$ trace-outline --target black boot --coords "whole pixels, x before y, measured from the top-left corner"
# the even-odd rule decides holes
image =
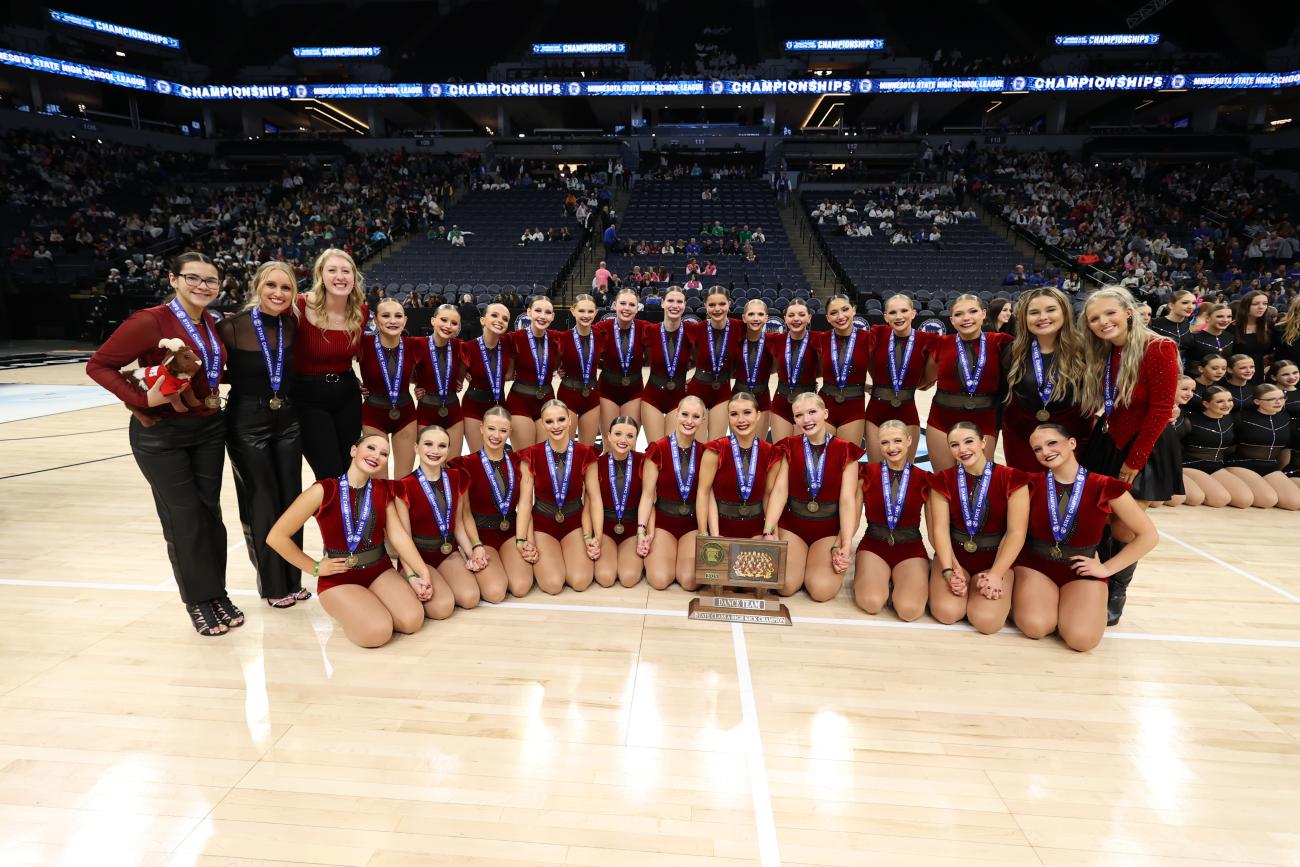
[[[1132,580],[1136,569],[1136,564],[1134,564],[1109,577],[1107,610],[1108,614],[1107,625],[1114,626],[1119,622],[1125,606],[1128,587]]]

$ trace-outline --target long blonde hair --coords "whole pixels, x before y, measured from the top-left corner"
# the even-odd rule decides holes
[[[1293,298],[1281,323],[1282,336],[1285,343],[1295,345],[1300,339],[1300,300]]]
[[[260,289],[267,277],[272,271],[281,270],[288,276],[293,293],[290,299],[289,310],[293,309],[297,293],[297,278],[291,266],[285,262],[274,260],[263,263],[258,267],[250,284],[250,293],[242,309],[249,310],[260,305]]]
[[[1119,368],[1116,384],[1116,406],[1128,405],[1131,401],[1133,392],[1140,375],[1140,367],[1149,345],[1158,341],[1172,341],[1151,331],[1137,314],[1137,303],[1127,289],[1118,285],[1109,285],[1099,289],[1088,298],[1078,318],[1078,330],[1084,343],[1084,360],[1086,371],[1079,394],[1079,406],[1088,414],[1096,414],[1104,409],[1103,388],[1104,371],[1113,345],[1096,336],[1088,326],[1088,309],[1099,301],[1111,300],[1119,304],[1128,315],[1128,337],[1121,351]]]
[[[363,277],[351,255],[345,251],[337,248],[330,248],[323,251],[315,260],[312,273],[312,285],[306,296],[306,304],[321,324],[327,321],[325,307],[326,293],[323,281],[323,271],[325,263],[332,258],[342,258],[352,266],[354,277],[354,286],[346,301],[345,316],[345,328],[354,343],[359,340],[364,324],[362,309],[365,297]]]
[[[1023,292],[1014,305],[1015,336],[1010,349],[1010,365],[1007,371],[1008,403],[1012,398],[1012,388],[1023,379],[1030,363],[1031,347],[1034,336],[1028,327],[1028,309],[1030,301],[1040,298],[1048,298],[1058,304],[1064,318],[1063,326],[1057,336],[1056,348],[1051,361],[1050,374],[1056,383],[1056,399],[1079,394],[1085,374],[1084,349],[1079,330],[1071,315],[1071,306],[1068,297],[1055,287],[1042,286]]]

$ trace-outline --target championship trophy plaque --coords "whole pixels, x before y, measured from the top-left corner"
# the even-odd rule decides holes
[[[783,541],[706,536],[697,536],[695,572],[698,582],[706,588],[701,596],[691,600],[688,615],[691,619],[763,624],[792,625],[787,606],[770,595],[779,587],[786,565],[787,543]]]

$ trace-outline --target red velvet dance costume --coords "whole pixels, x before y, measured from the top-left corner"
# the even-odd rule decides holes
[[[415,384],[426,391],[426,397],[417,403],[417,422],[420,427],[434,424],[447,428],[462,421],[464,417],[458,394],[460,386],[467,372],[464,356],[465,342],[454,338],[450,339],[445,347],[438,348],[431,337],[417,339],[418,350],[415,371]],[[439,373],[451,371],[447,379],[446,414],[440,414],[442,408],[434,368],[436,362]]]
[[[773,369],[773,360],[767,349],[767,334],[760,334],[758,340],[750,340],[747,332],[739,345],[734,370],[733,393],[746,392],[754,394],[757,399],[759,411],[769,411],[772,401],[770,380]],[[757,363],[756,374],[753,382],[748,381],[749,371]]]
[[[604,341],[593,328],[586,337],[580,337],[573,328],[556,334],[559,353],[559,367],[562,378],[557,393],[558,398],[579,416],[599,407],[602,389],[598,379],[600,358]],[[585,384],[586,394],[582,385],[583,370],[582,359],[589,359],[590,380]],[[580,359],[578,345],[580,340],[582,348]]]
[[[997,401],[1001,385],[1001,368],[1002,346],[1013,339],[1012,335],[1000,332],[982,332],[986,342],[986,364],[975,390],[975,395],[991,404],[985,408],[946,407],[939,404],[942,395],[936,394],[927,417],[927,427],[932,427],[946,434],[957,421],[971,421],[977,424],[985,436],[997,437],[999,431]],[[941,336],[933,344],[933,354],[937,367],[937,391],[956,395],[959,401],[966,397],[967,391],[958,357],[959,345],[964,343],[959,334]],[[966,346],[971,372],[975,371],[978,361],[979,345],[978,340]]]
[[[538,372],[537,365],[542,362],[542,353],[537,348],[537,335],[528,327],[509,332],[501,339],[505,346],[505,351],[512,355],[512,385],[506,398],[505,407],[512,415],[533,419],[540,419],[542,405],[555,397],[554,373],[559,369],[560,353],[558,335],[548,330],[540,338],[546,351],[545,369]],[[538,390],[542,392],[539,396],[531,393]],[[519,388],[522,384],[527,393]]]
[[[435,568],[450,557],[460,558],[455,532],[457,510],[460,499],[467,490],[468,478],[463,472],[447,467],[444,472],[448,479],[451,495],[448,507],[450,515],[446,542],[453,546],[451,553],[443,554],[440,549],[443,539],[430,505],[417,476],[414,472],[393,483],[395,492],[406,504],[409,514],[413,538],[424,562]],[[441,491],[441,479],[429,481],[435,492]],[[471,539],[478,538],[477,534],[471,531]]]
[[[382,431],[387,434],[394,434],[417,420],[417,410],[411,392],[415,368],[421,349],[422,338],[404,336],[400,338],[404,354],[400,375],[400,387],[396,407],[400,416],[396,419],[390,418],[390,411],[393,407],[380,365],[386,363],[391,372],[396,369],[397,349],[384,348],[385,361],[381,361],[373,336],[363,336],[360,345],[360,369],[363,388],[369,392],[362,406],[362,422],[364,426]]]
[[[838,336],[834,330],[814,333],[814,343],[822,385],[821,393],[828,412],[828,423],[834,427],[865,419],[866,413],[866,384],[872,353],[873,339],[869,329],[855,329],[856,339],[852,348],[852,355],[844,382],[844,388],[860,391],[858,396],[840,396],[839,391],[839,381],[835,374],[831,351],[833,342],[840,367],[844,368],[848,344],[854,335]]]
[[[1118,448],[1127,451],[1124,463],[1139,472],[1145,465],[1171,417],[1180,373],[1177,346],[1171,339],[1153,338],[1146,348],[1130,401],[1126,404],[1117,404],[1107,419],[1107,433]],[[1115,346],[1111,353],[1112,382],[1118,382],[1121,348]],[[1103,371],[1091,371],[1091,375],[1100,375]]]
[[[643,388],[642,368],[653,325],[643,320],[633,319],[629,328],[623,329],[615,318],[597,322],[592,328],[601,342],[601,351],[597,363],[600,370],[600,396],[620,406],[639,398]],[[620,355],[620,346],[627,352],[629,338],[631,342],[629,368],[624,372]],[[629,380],[626,385],[622,383],[625,377]]]
[[[771,402],[770,410],[773,415],[793,424],[793,416],[791,402],[798,394],[817,391],[818,361],[814,350],[815,332],[805,330],[803,338],[795,340],[787,333],[773,333],[766,336],[767,349],[772,359],[772,367],[777,377],[776,392]],[[786,362],[786,350],[788,345],[790,352],[790,365],[798,365],[798,378],[792,382]],[[800,350],[804,346],[802,362],[798,361]]]
[[[895,338],[893,329],[887,325],[876,325],[871,328],[873,340],[868,371],[872,382],[871,395],[866,412],[866,421],[878,426],[889,420],[898,420],[910,426],[919,426],[920,422],[914,396],[902,400],[896,408],[888,395],[893,392],[889,355],[895,348],[900,362],[907,343],[908,337]],[[915,391],[922,382],[928,359],[933,356],[938,335],[913,328],[912,333],[916,336],[910,358],[903,373],[902,389]]]
[[[1037,426],[1048,423],[1062,425],[1078,442],[1076,453],[1083,454],[1094,421],[1082,413],[1074,396],[1057,389],[1045,407],[1037,389],[1038,383],[1031,358],[1027,360],[1026,367],[1016,385],[1007,389],[1006,384],[1010,361],[1010,343],[1006,343],[1002,353],[1004,391],[1009,391],[1009,398],[1002,408],[1002,429],[1004,454],[1008,465],[1026,473],[1036,474],[1042,470],[1028,442],[1030,436]],[[1045,409],[1050,417],[1045,420],[1038,419],[1035,413]],[[1050,354],[1044,356],[1044,364],[1050,366],[1051,358]]]
[[[694,351],[684,323],[674,330],[665,332],[663,323],[651,325],[647,333],[646,348],[650,377],[641,393],[642,400],[665,415],[676,409],[681,400],[686,396],[688,375],[693,365]],[[670,357],[674,352],[677,362],[672,378],[668,378],[668,366],[664,351],[664,341],[669,343]],[[672,382],[673,388],[667,388],[667,382]]]
[[[325,551],[324,557],[346,557],[348,551],[339,498],[339,478],[327,477],[316,482],[323,487],[323,500],[315,515]],[[372,508],[369,533],[363,534],[361,543],[354,553],[360,555],[377,547],[382,549],[385,542],[386,508],[395,495],[390,481],[379,479],[372,479]],[[395,567],[392,561],[381,549],[378,561],[366,566],[358,566],[337,574],[318,578],[317,591],[320,595],[338,585],[353,584],[368,588],[378,576]],[[361,502],[364,489],[349,489],[351,508],[352,521],[359,521]]]
[[[930,488],[948,501],[950,533],[954,558],[970,576],[991,568],[996,558],[997,547],[969,552],[962,545],[969,537],[962,510],[956,473],[965,471],[959,466],[955,466],[931,475]],[[1012,493],[1029,484],[1031,476],[1017,469],[995,463],[982,523],[976,530],[976,536],[1004,536],[1007,528],[1008,501]],[[979,488],[981,478],[967,476],[967,493],[973,499]]]
[[[642,475],[646,457],[645,453],[632,450],[628,456],[632,477],[626,506],[621,523],[623,528],[623,533],[615,532],[615,526],[620,523],[615,516],[615,480],[611,477],[609,455],[597,456],[597,474],[601,489],[604,508],[603,533],[619,543],[636,535],[639,505],[642,494]]]
[[[467,419],[482,420],[487,409],[493,406],[505,404],[506,374],[509,370],[513,359],[512,353],[507,349],[504,334],[495,348],[487,348],[482,337],[464,342],[462,359],[466,366],[468,381],[467,390],[462,399],[463,416]],[[488,370],[484,365],[484,351],[501,388],[501,394],[497,395],[492,392]]]
[[[882,488],[881,464],[865,464],[859,470],[866,519],[869,525],[878,527],[887,533],[888,527],[885,505],[886,492]],[[914,465],[910,467],[908,487],[901,514],[894,529],[895,534],[902,530],[914,530],[919,533],[922,509],[927,499],[930,485],[930,474]],[[877,539],[868,532],[861,538],[857,551],[873,553],[885,561],[891,570],[906,560],[929,557],[923,541],[919,538],[890,545],[887,540]],[[891,478],[897,478],[898,474],[891,470]]]
[[[503,516],[494,495],[492,485],[485,472],[479,452],[458,456],[448,462],[448,467],[464,476],[470,511],[475,522],[479,539],[487,546],[499,549],[507,545],[513,546],[517,521],[517,510],[519,490],[519,452],[506,451],[501,462],[490,462],[498,476],[502,496],[510,495],[507,513]],[[509,525],[504,529],[500,528],[503,522]]]
[[[557,504],[548,464],[549,438],[522,450],[518,460],[532,472],[534,483],[534,501],[547,503],[553,507]],[[600,456],[593,448],[573,440],[569,448],[573,450],[572,465],[565,504],[585,502],[585,470]],[[558,522],[555,516],[543,514],[534,506],[532,517],[534,535],[544,533],[560,541],[573,530],[582,531],[581,510],[566,515],[563,522]],[[565,460],[564,453],[556,453],[555,458],[557,482],[562,474]]]
[[[692,345],[695,373],[688,386],[687,393],[702,399],[709,409],[727,402],[732,395],[732,379],[738,365],[738,350],[745,333],[745,326],[739,319],[728,318],[729,329],[715,329],[711,321],[693,322],[684,324]],[[713,351],[720,359],[721,367],[715,372],[710,353],[710,331],[714,342]],[[725,347],[723,337],[726,332]]]
[[[712,491],[718,503],[719,515],[719,535],[727,537],[748,538],[760,536],[763,530],[767,474],[774,461],[780,459],[774,445],[756,437],[750,449],[755,450],[753,460],[757,461],[753,488],[747,503],[753,513],[750,517],[736,518],[724,517],[721,513],[725,503],[738,504],[742,502],[739,487],[739,469],[735,463],[729,435],[707,442],[703,448],[718,455],[718,467],[715,475]]]
[[[690,464],[681,464],[679,468],[683,482],[691,478],[687,499],[683,501],[673,466],[680,453],[675,435],[669,435],[647,446],[646,459],[653,462],[658,468],[655,521],[656,530],[664,530],[679,539],[686,533],[698,530],[698,523],[695,517],[695,506],[698,483],[699,464],[704,448],[692,439],[690,449],[691,459],[695,467],[695,473],[690,473]],[[667,509],[661,508],[661,504],[666,505]]]
[[[300,294],[295,298],[299,316],[297,337],[292,348],[295,374],[311,377],[335,374],[351,373],[352,362],[358,355],[359,346],[373,338],[362,333],[355,341],[347,330],[322,329],[312,324],[306,316],[307,296]],[[364,302],[361,306],[361,323],[369,322],[369,307]]]
[[[1044,574],[1060,587],[1082,577],[1072,570],[1072,562],[1068,557],[1059,561],[1048,558],[1031,550],[1031,541],[1038,540],[1050,547],[1055,545],[1051,528],[1051,518],[1047,501],[1048,494],[1047,471],[1031,477],[1029,483],[1031,498],[1027,542],[1015,565],[1035,570]],[[1112,510],[1109,502],[1129,491],[1129,485],[1117,479],[1097,473],[1089,473],[1084,482],[1085,486],[1072,532],[1061,544],[1073,548],[1091,548],[1099,544]],[[1057,482],[1058,496],[1063,495],[1062,485]],[[1108,583],[1108,578],[1087,580],[1099,580]],[[1064,507],[1060,515],[1064,519]]]
[[[830,507],[838,503],[841,480],[846,471],[857,476],[859,469],[858,461],[864,453],[861,448],[838,437],[828,436],[824,445],[826,452],[822,485],[816,498],[819,518],[809,518],[796,514],[788,503],[778,522],[779,527],[801,538],[809,545],[820,539],[838,535],[840,525],[838,512]],[[788,468],[788,498],[811,501],[803,434],[786,437],[774,446],[778,457],[786,461]]]

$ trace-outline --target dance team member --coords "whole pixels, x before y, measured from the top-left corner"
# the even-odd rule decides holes
[[[1292,303],[1288,307],[1286,314],[1274,330],[1273,361],[1287,360],[1300,364],[1300,304]]]
[[[658,324],[651,324],[647,334],[646,349],[650,374],[641,394],[641,413],[648,444],[663,438],[667,431],[675,427],[675,412],[686,391],[688,375],[692,362],[693,351],[682,322],[682,317],[686,309],[686,295],[680,287],[672,286],[667,289],[662,299],[663,321]]]
[[[726,406],[730,431],[725,436],[712,440],[706,444],[700,463],[696,508],[697,528],[700,534],[741,538],[759,538],[764,531],[764,506],[771,479],[778,467],[774,446],[756,435],[759,414],[755,397],[747,393],[732,395]],[[802,582],[802,577],[788,570],[778,591],[787,596],[796,591]]]
[[[1227,470],[1227,463],[1235,438],[1232,414],[1233,404],[1231,393],[1225,388],[1215,385],[1207,388],[1199,398],[1194,397],[1193,401],[1200,404],[1200,410],[1189,413],[1188,426],[1183,435],[1181,445],[1184,485],[1189,505],[1203,505],[1218,508],[1230,505],[1236,508],[1248,509],[1253,501],[1251,490],[1245,482]]]
[[[461,328],[461,317],[458,308],[451,304],[442,304],[437,307],[431,319],[432,334],[416,342],[415,393],[417,401],[417,428],[436,424],[448,432],[450,453],[457,456],[464,450],[464,416],[459,397],[459,391],[466,374],[465,359],[466,343],[456,338]]]
[[[695,541],[698,530],[696,510],[700,461],[704,448],[697,440],[697,433],[706,423],[707,409],[700,398],[688,396],[680,401],[674,413],[676,424],[673,432],[649,444],[642,473],[642,500],[638,514],[638,532],[645,531],[638,541],[638,552],[644,556],[647,580],[651,587],[658,590],[667,589],[676,579],[684,590],[695,590],[698,586],[695,576]]]
[[[592,295],[582,294],[576,296],[570,308],[575,322],[574,327],[567,332],[556,334],[561,378],[557,395],[578,417],[578,440],[587,445],[592,446],[600,430],[600,385],[597,379],[597,360],[601,354],[601,345],[593,330],[597,309]]]
[[[746,303],[742,315],[745,331],[738,350],[739,354],[733,385],[733,393],[745,392],[755,395],[760,412],[757,433],[760,438],[767,438],[770,426],[772,360],[767,350],[767,336],[768,306],[762,299],[753,299]]]
[[[516,597],[523,597],[532,589],[534,579],[532,564],[538,556],[534,546],[518,546],[515,541],[518,522],[519,484],[519,452],[507,451],[506,444],[511,432],[511,416],[503,406],[487,408],[478,427],[483,446],[477,452],[452,458],[447,465],[468,477],[466,504],[479,538],[487,548],[488,568],[476,573],[482,598],[494,603],[505,598],[496,577],[498,568],[504,572],[509,592]]]
[[[1191,427],[1190,415],[1192,403],[1195,399],[1195,380],[1183,373],[1178,380],[1178,385],[1175,395],[1175,408],[1169,425],[1157,442],[1156,451],[1167,449],[1175,462],[1178,482],[1174,487],[1176,492],[1164,505],[1174,507],[1185,504],[1198,505],[1203,501],[1203,493],[1197,489],[1189,487],[1183,467],[1183,441]],[[1166,441],[1170,439],[1175,440],[1172,445]]]
[[[442,427],[433,425],[420,429],[417,439],[418,466],[415,471],[394,484],[396,494],[402,498],[408,522],[405,526],[429,571],[434,596],[424,604],[426,615],[433,620],[447,619],[456,607],[475,608],[483,597],[494,603],[505,600],[507,578],[498,560],[494,565],[489,550],[480,540],[469,506],[467,474],[448,465],[450,438]]]
[[[302,574],[265,543],[268,531],[301,491],[303,450],[300,427],[292,400],[294,373],[292,364],[298,321],[292,312],[297,281],[290,265],[274,261],[262,264],[254,275],[248,301],[242,312],[218,322],[216,330],[227,354],[226,380],[230,387],[227,411],[226,443],[230,458],[247,551],[257,577],[259,595],[273,608],[287,608],[311,597],[311,592],[302,588]],[[301,547],[301,535],[293,540]]]
[[[1263,381],[1267,356],[1271,353],[1274,341],[1274,331],[1269,314],[1269,298],[1266,292],[1255,290],[1244,294],[1235,304],[1232,329],[1235,353],[1246,355],[1253,359],[1255,372],[1252,384],[1259,384]]]
[[[1175,492],[1181,477],[1166,460],[1148,462],[1172,415],[1179,372],[1177,348],[1172,341],[1150,332],[1136,315],[1136,304],[1126,289],[1116,286],[1099,289],[1088,300],[1080,317],[1088,329],[1084,336],[1086,372],[1080,394],[1081,409],[1091,415],[1100,415],[1099,423],[1094,428],[1083,463],[1090,471],[1118,478],[1131,486],[1132,496],[1143,510],[1150,502],[1166,502]],[[1127,590],[1135,570],[1136,560],[1109,576],[1108,625],[1115,625],[1122,614]],[[1102,544],[1102,557],[1115,558],[1118,546],[1131,541],[1135,529],[1122,520],[1110,523],[1111,537]],[[1069,445],[1072,453],[1078,443]]]
[[[906,425],[900,420],[889,420],[880,425],[879,442],[883,458],[880,464],[868,464],[860,468],[860,495],[867,523],[866,533],[858,544],[853,588],[855,602],[867,613],[878,614],[889,600],[901,620],[913,621],[925,612],[928,597],[929,563],[920,528],[922,512],[928,497],[931,475],[906,459],[911,445]]]
[[[629,417],[617,417],[607,431],[604,440],[604,454],[587,467],[585,485],[601,489],[604,509],[591,515],[599,549],[594,568],[594,579],[601,587],[612,587],[616,581],[624,587],[631,587],[639,583],[644,568],[643,559],[638,550],[638,532],[647,529],[639,519],[642,494],[645,454],[633,449],[641,428]]]
[[[997,402],[1001,379],[1001,362],[1003,346],[1011,342],[1012,336],[1001,331],[985,332],[983,328],[986,313],[984,302],[975,294],[963,294],[953,301],[950,319],[956,333],[936,338],[926,379],[937,379],[937,386],[927,420],[926,434],[928,453],[932,466],[937,470],[949,468],[953,459],[945,435],[958,421],[972,421],[984,432],[986,457],[992,459],[999,429]]]
[[[1182,338],[1178,344],[1188,373],[1195,373],[1195,365],[1200,364],[1206,356],[1216,353],[1228,358],[1235,353],[1235,338],[1231,328],[1233,320],[1233,312],[1231,306],[1224,304],[1214,304],[1205,311],[1205,326],[1201,331],[1194,330]]]
[[[615,316],[597,323],[594,328],[602,347],[599,381],[600,385],[601,429],[607,429],[615,416],[624,415],[640,421],[641,395],[643,389],[642,370],[647,347],[651,336],[652,324],[635,318],[639,303],[637,293],[631,289],[623,289],[616,294],[612,305]]]
[[[1012,467],[995,464],[983,454],[983,433],[971,422],[958,422],[948,433],[948,446],[957,464],[931,476],[928,529],[935,556],[930,569],[929,601],[931,614],[941,623],[950,624],[966,618],[975,629],[987,635],[1001,630],[1009,614],[1014,586],[1014,566],[1026,539],[1030,498],[1029,489],[1030,475]]]
[[[395,490],[398,485],[385,479],[389,461],[387,436],[364,434],[351,450],[351,462],[343,474],[318,480],[299,496],[271,529],[267,542],[293,566],[316,577],[321,606],[340,625],[348,639],[359,646],[371,648],[385,645],[395,633],[412,634],[421,628],[426,614],[422,604],[432,598],[433,588],[428,570],[405,527],[405,505]],[[292,539],[314,515],[324,544],[323,558],[314,561]],[[390,544],[411,571],[405,577],[397,571],[385,550]]]
[[[801,582],[815,602],[833,600],[843,586],[844,574],[853,560],[849,550],[857,527],[858,460],[864,453],[860,446],[830,434],[826,405],[819,395],[808,393],[797,396],[793,405],[797,433],[774,445],[779,464],[769,491],[764,527],[764,538],[787,542],[786,573],[793,577],[785,582],[792,594]]]
[[[1223,382],[1228,370],[1228,360],[1218,353],[1211,353],[1203,358],[1194,379],[1197,399],[1203,398],[1208,388],[1212,386],[1225,387]]]
[[[872,349],[868,371],[872,385],[866,412],[865,438],[869,461],[880,463],[879,442],[879,425],[896,418],[906,425],[913,444],[907,460],[914,460],[921,434],[919,416],[915,401],[916,392],[933,384],[925,381],[925,372],[937,336],[914,328],[916,310],[911,297],[897,293],[886,300],[884,308],[884,323],[870,328]]]
[[[1077,400],[1084,371],[1082,340],[1072,319],[1069,299],[1055,287],[1039,287],[1023,293],[1015,305],[1015,337],[1003,350],[1002,365],[1006,395],[1002,417],[1003,449],[1007,465],[1026,473],[1038,472],[1039,466],[1028,443],[1029,436],[1038,425],[1049,422],[1059,424],[1072,432],[1078,442],[1085,442],[1093,421],[1079,412]]]
[[[1285,410],[1286,394],[1277,384],[1267,383],[1254,387],[1253,407],[1242,410],[1234,420],[1235,447],[1232,456],[1227,462],[1228,472],[1238,477],[1250,487],[1253,498],[1252,505],[1257,508],[1279,507],[1291,511],[1300,510],[1300,491],[1281,470],[1289,462],[1289,447],[1291,439],[1291,418]]]
[[[777,379],[776,392],[771,402],[769,412],[769,427],[773,441],[778,441],[792,435],[794,429],[791,403],[798,394],[816,391],[818,364],[815,352],[809,352],[814,342],[813,335],[808,329],[811,314],[806,301],[800,297],[788,302],[783,318],[786,328],[785,333],[774,333],[766,335],[767,347]]]
[[[299,323],[293,358],[295,372],[294,401],[302,433],[304,455],[316,478],[335,478],[350,465],[349,452],[362,428],[362,399],[360,387],[352,367],[362,344],[362,331],[371,314],[364,300],[364,281],[351,256],[341,249],[327,249],[315,259],[311,290],[295,299]]]
[[[1196,309],[1196,296],[1188,290],[1178,290],[1173,292],[1167,305],[1166,315],[1152,320],[1150,329],[1163,336],[1168,337],[1178,343],[1191,331],[1191,325]]]
[[[1154,548],[1159,537],[1144,508],[1133,499],[1125,482],[1081,467],[1075,457],[1075,440],[1059,425],[1045,424],[1031,434],[1031,445],[1045,471],[1030,482],[1030,502],[1027,544],[1019,556],[1014,573],[1013,613],[1016,626],[1029,638],[1038,639],[1057,631],[1067,646],[1076,651],[1092,650],[1100,641],[1108,622],[1107,580],[1129,568]],[[1103,560],[1098,549],[1107,525],[1112,516],[1128,528],[1133,536]]]
[[[600,556],[599,540],[592,516],[604,512],[602,491],[587,474],[587,468],[599,458],[593,449],[572,439],[571,427],[575,419],[563,402],[552,400],[543,407],[541,418],[547,439],[520,451],[519,518],[515,544],[538,552],[533,570],[538,586],[548,594],[558,594],[566,585],[578,591],[587,590],[594,578],[593,562]]]
[[[1284,408],[1291,420],[1290,461],[1285,471],[1294,483],[1300,487],[1300,390],[1297,386],[1300,381],[1300,367],[1292,360],[1279,360],[1269,366],[1268,380],[1282,388],[1286,399]]]
[[[512,447],[521,451],[544,437],[540,422],[541,408],[545,403],[555,398],[554,375],[560,364],[559,336],[551,333],[548,329],[554,318],[553,304],[547,296],[535,295],[528,299],[526,312],[530,320],[528,327],[509,332],[503,339],[506,351],[513,359],[510,390],[505,405],[512,418]]]
[[[394,478],[401,478],[410,472],[415,462],[415,443],[417,427],[416,405],[412,395],[412,385],[421,339],[404,335],[408,319],[403,305],[391,299],[383,299],[375,307],[376,331],[372,339],[362,340],[360,350],[360,367],[364,400],[362,411],[362,431],[367,434],[390,437]]]
[[[506,351],[503,339],[510,327],[510,313],[506,305],[498,302],[486,306],[480,321],[482,335],[467,344],[464,353],[468,382],[462,401],[462,409],[465,422],[465,438],[471,452],[482,450],[481,423],[485,418],[487,410],[494,406],[504,406],[506,377],[513,360],[512,355]]]
[[[709,289],[705,299],[706,319],[702,322],[688,322],[685,327],[694,352],[693,364],[695,371],[688,385],[688,393],[703,400],[709,409],[708,437],[716,440],[718,433],[726,430],[729,416],[728,403],[732,395],[732,381],[740,343],[744,337],[745,327],[741,321],[727,316],[731,305],[726,288],[715,285]],[[756,434],[758,422],[756,417],[752,425]]]
[[[1234,413],[1238,413],[1252,406],[1255,386],[1253,382],[1256,374],[1256,367],[1254,359],[1250,355],[1239,353],[1228,358],[1226,375],[1219,384],[1225,387],[1232,395],[1234,403]]]
[[[220,507],[226,424],[218,393],[224,365],[224,351],[215,329],[216,319],[206,309],[220,292],[221,276],[213,262],[203,253],[185,252],[174,258],[167,278],[174,292],[168,303],[134,312],[114,331],[86,364],[87,375],[127,405],[132,414],[128,436],[133,457],[151,488],[175,579],[195,630],[205,636],[220,635],[244,622],[243,614],[227,596],[226,585],[227,540]],[[175,411],[162,393],[162,377],[146,392],[119,371],[133,360],[142,368],[161,364],[170,352],[158,344],[163,339],[182,339],[203,363],[203,371],[191,379],[191,391],[202,404],[183,413]]]
[[[846,295],[837,294],[828,299],[826,317],[832,329],[816,334],[814,346],[817,353],[822,384],[820,392],[828,412],[827,423],[833,435],[857,446],[861,445],[866,415],[866,382],[872,354],[872,334],[869,330],[856,328],[853,320],[857,310]]]

